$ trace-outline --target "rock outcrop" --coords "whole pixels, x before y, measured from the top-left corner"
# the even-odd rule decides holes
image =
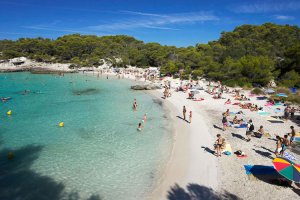
[[[162,88],[158,85],[152,84],[147,84],[143,85],[137,85],[131,86],[131,89],[136,90],[151,90],[160,89]]]

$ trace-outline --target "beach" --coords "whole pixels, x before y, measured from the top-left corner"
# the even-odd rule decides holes
[[[167,143],[171,143],[171,153],[165,150],[157,155],[163,153],[165,161],[158,158],[152,158],[157,164],[156,174],[151,173],[151,178],[156,183],[147,189],[147,193],[143,193],[146,200],[166,199],[170,200],[193,199],[280,199],[284,197],[292,199],[299,197],[299,189],[297,185],[285,186],[274,181],[280,174],[264,174],[246,173],[245,166],[260,166],[269,168],[273,166],[272,161],[275,157],[274,153],[276,145],[275,135],[282,136],[290,131],[290,126],[295,126],[297,133],[300,127],[295,123],[289,120],[282,123],[272,123],[266,120],[268,117],[246,109],[241,109],[238,105],[234,105],[233,94],[224,93],[222,99],[214,99],[205,90],[201,90],[195,95],[196,99],[203,98],[202,102],[188,99],[188,92],[175,91],[179,81],[174,79],[168,79],[171,83],[171,97],[163,98],[164,89],[150,90],[145,92],[162,105],[170,128],[165,141],[161,140],[158,148],[162,148]],[[232,114],[228,117],[230,121],[236,115],[246,121],[252,120],[256,131],[262,124],[270,136],[260,138],[252,137],[250,142],[246,142],[246,128],[228,127],[226,131],[222,130],[221,116],[228,108]],[[105,81],[107,75],[110,83],[115,86],[123,81],[122,78],[134,80],[129,85],[153,84],[138,77],[133,73],[123,74],[121,81],[118,74],[108,70],[101,75],[101,81]],[[231,155],[222,154],[221,158],[214,155],[214,145],[217,133],[221,135],[232,148]],[[272,115],[282,115],[282,112],[276,113],[278,109],[283,110],[284,106],[265,107],[266,101],[257,99],[255,95],[250,96],[250,91],[242,89],[242,94],[249,96],[251,102],[263,107]],[[88,140],[92,137],[97,137],[91,131],[96,133],[96,129],[87,129],[82,133],[78,133],[81,138]],[[300,159],[299,153],[289,148],[285,151],[294,156],[296,164]],[[145,131],[148,139],[144,138],[145,142],[150,139],[150,131],[159,128],[154,126],[148,130],[146,123]],[[248,157],[240,158],[232,153],[239,150],[243,151]],[[49,169],[45,171],[45,165],[38,168],[42,174],[53,173]],[[183,105],[187,111],[187,121],[182,119]],[[155,80],[156,84],[164,85],[165,80]],[[147,104],[141,103],[144,112],[148,111]],[[192,122],[189,124],[189,111],[193,112]],[[228,98],[232,99],[232,104],[224,104]],[[73,94],[86,91],[73,89]],[[96,76],[99,74],[90,72],[86,76]],[[201,80],[200,84],[206,87],[208,83]],[[141,171],[139,176],[145,176],[146,180],[148,176]],[[88,81],[81,75],[80,79],[85,80],[81,84]],[[131,174],[137,180],[139,174]],[[131,135],[126,137],[139,141]],[[133,195],[126,199],[136,199]],[[111,159],[110,153],[108,153],[106,158]],[[242,110],[244,114],[235,114]],[[126,150],[133,153],[132,148]],[[105,184],[98,186],[107,188]],[[144,167],[148,168],[146,163],[143,163]],[[141,179],[140,185],[145,184]],[[70,84],[76,80],[72,78]],[[135,98],[131,96],[126,100]],[[97,177],[92,178],[95,182]],[[167,138],[172,138],[170,142]],[[61,77],[61,81],[65,78]],[[61,181],[67,180],[57,179]]]
[[[172,96],[166,99],[164,104],[170,111],[174,125],[174,147],[172,155],[166,168],[163,180],[160,186],[154,191],[155,199],[173,199],[170,197],[180,197],[180,191],[187,195],[193,196],[193,192],[188,187],[191,183],[210,188],[220,196],[226,199],[281,199],[283,196],[287,198],[295,198],[299,197],[299,189],[295,184],[290,187],[286,187],[272,182],[272,177],[266,177],[255,174],[246,174],[244,165],[256,165],[269,167],[273,166],[272,161],[275,157],[274,153],[276,145],[275,134],[282,136],[290,131],[290,126],[295,126],[298,131],[299,126],[289,120],[283,123],[278,124],[274,124],[267,121],[265,116],[261,116],[249,110],[243,110],[244,114],[244,118],[251,119],[257,128],[262,124],[266,131],[270,133],[270,137],[260,139],[253,137],[249,143],[245,141],[245,129],[230,128],[226,131],[220,130],[222,126],[221,119],[221,114],[229,109],[235,113],[241,110],[238,106],[224,104],[227,98],[232,98],[231,94],[225,95],[225,99],[213,99],[212,96],[203,91],[195,96],[206,99],[202,102],[187,100],[187,93],[177,92],[172,91]],[[225,139],[227,143],[231,145],[233,152],[241,150],[247,154],[248,158],[238,158],[235,154],[228,156],[223,154],[221,158],[216,158],[213,154],[213,144],[217,134],[221,134]],[[187,110],[192,110],[194,114],[192,124],[187,123],[177,117],[182,115],[182,106],[186,104]],[[257,97],[251,97],[251,102],[256,103],[263,106],[264,102],[255,99]],[[299,154],[288,149],[287,152],[291,152],[298,162],[300,158]],[[201,198],[208,197],[200,192],[197,197]],[[157,97],[162,96],[162,90],[156,92]],[[249,95],[249,91],[245,91],[245,94]],[[210,197],[216,197],[212,194]]]

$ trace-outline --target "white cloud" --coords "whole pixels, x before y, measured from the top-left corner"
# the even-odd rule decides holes
[[[53,27],[43,26],[39,25],[36,25],[32,26],[22,26],[22,28],[38,30],[44,30],[57,32],[70,33],[88,34],[90,34],[101,35],[102,33],[93,32],[89,31],[83,31],[80,29],[68,29]]]
[[[293,20],[296,18],[292,16],[280,15],[275,15],[275,17],[274,15],[275,19],[282,20]]]
[[[235,12],[240,13],[264,13],[271,12],[290,11],[295,11],[300,10],[300,1],[293,1],[289,2],[287,1],[277,2],[269,1],[267,2],[256,3],[248,4],[243,4],[236,6],[234,6],[232,10]]]
[[[97,25],[86,27],[92,30],[115,30],[143,28],[151,28],[171,30],[178,30],[178,28],[167,27],[173,25],[188,24],[197,23],[201,23],[209,21],[216,21],[220,19],[212,14],[203,12],[193,13],[187,13],[165,14],[156,14],[139,12],[127,11],[121,11],[121,13],[133,15],[137,15],[140,17],[127,20]]]

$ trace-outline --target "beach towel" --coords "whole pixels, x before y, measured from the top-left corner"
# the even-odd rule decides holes
[[[199,98],[197,99],[193,99],[193,101],[203,101],[205,99],[203,98]]]
[[[296,158],[291,154],[287,152],[284,152],[283,157],[284,157],[291,161],[296,161]]]
[[[268,98],[264,96],[258,96],[260,97],[256,97],[258,101],[259,100],[264,100]]]
[[[254,165],[244,165],[245,170],[247,175],[253,174],[256,175],[274,175],[272,174],[276,175],[277,173],[277,172],[274,168],[273,166]]]
[[[267,122],[268,121],[272,123],[284,123],[284,121],[280,119],[277,119],[273,117],[269,117],[271,118],[267,118]]]
[[[247,158],[249,156],[245,155],[235,155],[239,158]]]
[[[270,115],[271,113],[264,111],[259,110],[258,113],[260,115]]]
[[[272,103],[269,103],[265,104],[265,106],[273,106],[273,104]]]
[[[271,138],[271,135],[267,132],[265,132],[263,136],[263,137],[270,138]]]
[[[242,125],[235,126],[235,128],[247,128],[247,124],[240,124]]]
[[[221,152],[227,155],[231,155],[232,154],[232,150],[231,145],[227,143],[223,151]],[[227,152],[229,153],[226,153]]]
[[[298,143],[299,142],[300,144],[300,137],[295,137],[293,141],[293,142],[297,142]]]

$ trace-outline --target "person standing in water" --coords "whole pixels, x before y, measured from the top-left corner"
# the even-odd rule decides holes
[[[137,104],[136,99],[134,99],[133,106],[134,111],[138,110],[137,109]]]
[[[186,120],[186,108],[187,107],[183,106],[183,120],[187,121]]]
[[[192,111],[190,111],[189,116],[189,123],[193,122],[192,121]]]
[[[147,114],[144,114],[143,120],[145,124],[147,120]]]

